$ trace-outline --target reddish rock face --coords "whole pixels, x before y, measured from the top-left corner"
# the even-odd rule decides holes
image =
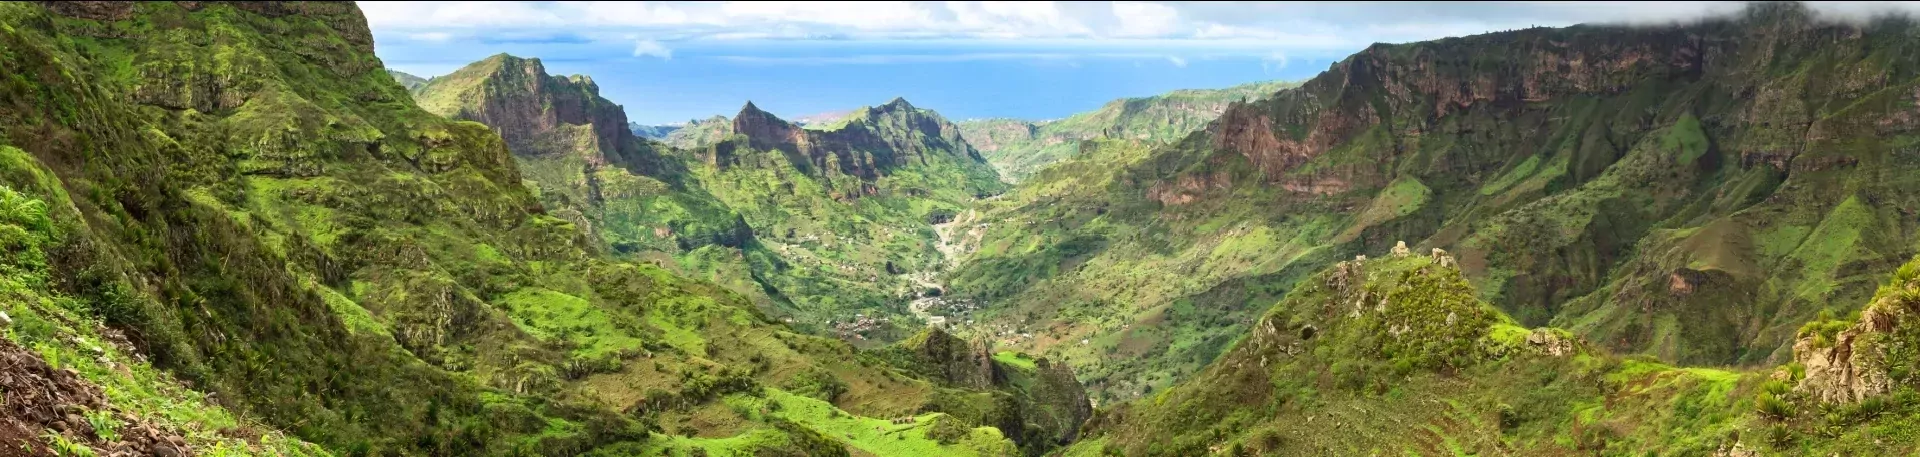
[[[597,87],[589,78],[549,76],[539,60],[503,57],[495,73],[477,92],[478,103],[463,107],[458,117],[486,124],[497,129],[515,152],[534,155],[555,154],[569,152],[573,142],[583,141],[602,154],[589,159],[604,161],[605,156],[619,154],[623,145],[631,141],[631,132],[625,129],[626,117],[620,108],[599,98]],[[585,132],[565,131],[585,127]]]
[[[1298,192],[1335,193],[1346,190],[1357,177],[1325,174],[1305,178],[1288,176],[1289,172],[1390,118],[1396,133],[1412,134],[1433,129],[1440,118],[1481,105],[1510,108],[1582,93],[1615,93],[1632,83],[1661,75],[1674,76],[1698,73],[1703,65],[1703,40],[1697,37],[1675,37],[1678,29],[1651,31],[1623,41],[1575,40],[1571,42],[1556,41],[1547,31],[1500,37],[1507,42],[1467,44],[1461,40],[1489,41],[1494,38],[1458,39],[1404,46],[1377,45],[1354,56],[1297,89],[1286,91],[1258,104],[1233,104],[1210,128],[1215,150],[1240,154],[1256,165],[1266,179]],[[1484,49],[1489,47],[1509,49],[1499,65],[1511,71],[1488,72],[1469,61],[1477,58],[1458,48]],[[1361,151],[1385,156],[1396,151]]]
[[[593,80],[584,76],[551,76],[538,59],[526,59],[500,54],[470,65],[449,75],[437,78],[421,91],[422,105],[449,117],[483,123],[496,130],[514,153],[521,156],[536,157],[580,154],[592,166],[617,165],[641,174],[654,175],[662,172],[661,159],[627,128],[627,119],[622,107],[601,97]]]
[[[1204,174],[1191,174],[1183,175],[1171,182],[1163,182],[1148,188],[1148,198],[1169,205],[1179,205],[1191,203],[1210,191],[1221,191],[1230,190],[1232,183],[1232,177],[1224,173],[1208,173]]]

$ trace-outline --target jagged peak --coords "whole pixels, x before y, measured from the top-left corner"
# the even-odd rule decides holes
[[[913,109],[914,107],[903,97],[896,97],[879,107],[885,109]]]
[[[769,112],[762,110],[749,100],[732,120],[737,132],[751,132],[756,130],[745,126],[753,124],[768,124],[776,126],[792,126],[789,122]]]
[[[777,120],[783,122],[787,122],[776,115],[760,108],[751,101],[747,101],[736,116],[733,117],[736,120],[747,118],[756,118]],[[723,118],[723,116],[716,116],[716,118]]]
[[[505,53],[498,53],[464,66],[447,75],[474,78],[486,77],[501,73],[522,72],[542,76],[546,75],[544,67],[539,58],[524,58]]]
[[[590,76],[579,74],[567,76],[566,80],[572,83],[583,87],[585,91],[595,96],[599,96],[598,86]]]

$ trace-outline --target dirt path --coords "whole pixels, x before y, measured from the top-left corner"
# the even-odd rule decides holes
[[[971,301],[949,299],[943,296],[947,286],[937,281],[940,274],[959,265],[962,259],[976,249],[985,227],[976,222],[978,211],[970,208],[949,221],[931,226],[937,235],[936,250],[942,254],[942,261],[931,269],[909,273],[903,276],[918,287],[916,298],[909,305],[910,311],[918,317],[931,323],[946,320],[948,325],[957,325],[952,316],[947,316],[953,311],[969,311],[975,307]],[[928,291],[937,291],[943,294],[930,296]]]

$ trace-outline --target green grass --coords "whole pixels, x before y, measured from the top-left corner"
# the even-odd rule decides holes
[[[992,427],[974,428],[965,440],[957,444],[944,446],[926,437],[924,426],[942,415],[937,413],[916,415],[914,425],[893,425],[887,419],[861,417],[848,414],[823,401],[790,393],[777,389],[767,389],[767,401],[777,402],[782,406],[774,415],[794,421],[836,440],[874,455],[887,456],[932,455],[996,455],[1000,452],[1012,452],[1013,444]]]
[[[1490,196],[1504,191],[1534,174],[1539,165],[1540,160],[1538,155],[1533,155],[1495,179],[1488,182],[1480,188],[1479,194]]]
[[[1023,353],[1008,351],[1002,351],[994,354],[993,359],[999,362],[1023,370],[1031,371],[1036,369],[1034,360]]]
[[[209,402],[205,394],[182,388],[177,379],[111,344],[97,332],[103,322],[87,314],[97,305],[49,290],[49,266],[44,263],[44,249],[61,242],[46,202],[0,184],[0,246],[14,254],[0,259],[0,309],[11,321],[0,325],[0,337],[35,353],[53,368],[74,370],[83,381],[100,388],[112,410],[182,431],[190,444],[203,447],[235,447],[246,450],[232,455],[325,456],[326,451],[273,430],[263,435],[258,446],[250,446],[242,440],[221,434],[217,430],[264,427]],[[86,416],[98,430],[117,422],[109,410],[87,412]],[[71,452],[91,451],[58,435],[49,435],[59,443],[70,444]],[[27,165],[20,157],[0,157],[12,161],[9,167]],[[18,150],[0,145],[0,154],[18,154]],[[115,433],[109,428],[101,431],[103,436]]]
[[[1850,196],[1834,208],[1791,253],[1790,257],[1799,261],[1806,276],[1795,293],[1804,298],[1816,300],[1822,299],[1836,285],[1834,276],[1841,263],[1853,256],[1864,232],[1870,230],[1876,221],[1871,209],[1856,196]]]
[[[1667,129],[1666,135],[1662,137],[1662,148],[1679,152],[1676,158],[1676,163],[1680,165],[1691,165],[1700,157],[1706,154],[1709,146],[1705,133],[1701,129],[1700,121],[1690,113],[1683,116],[1672,126]]]
[[[617,327],[611,314],[597,307],[587,300],[555,291],[538,288],[527,288],[513,292],[499,299],[497,303],[507,310],[516,325],[526,332],[544,340],[573,342],[578,346],[574,351],[577,357],[597,358],[640,349],[642,340],[631,335],[629,331]]]

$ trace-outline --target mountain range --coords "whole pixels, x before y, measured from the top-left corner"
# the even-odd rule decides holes
[[[971,120],[960,123],[962,130],[1006,179],[1015,182],[1076,153],[1082,141],[1098,139],[1120,139],[1165,142],[1175,141],[1214,120],[1233,102],[1257,99],[1295,85],[1291,82],[1276,81],[1248,84],[1222,89],[1198,89],[1180,90],[1161,95],[1114,100],[1096,110],[1077,114],[1059,120],[1032,122],[1014,119],[993,119]]]
[[[430,79],[386,69],[358,6],[328,2],[0,2],[0,141],[0,455],[1453,455],[1904,455],[1920,451],[1920,228],[1911,217],[1920,200],[1920,24],[1899,15],[1847,21],[1819,17],[1798,3],[1753,3],[1737,14],[1684,24],[1539,28],[1365,48],[1310,79],[1124,99],[1056,121],[951,120],[904,100],[785,120],[745,100],[739,112],[671,126],[639,126],[586,75],[551,75],[540,59],[498,54]]]

